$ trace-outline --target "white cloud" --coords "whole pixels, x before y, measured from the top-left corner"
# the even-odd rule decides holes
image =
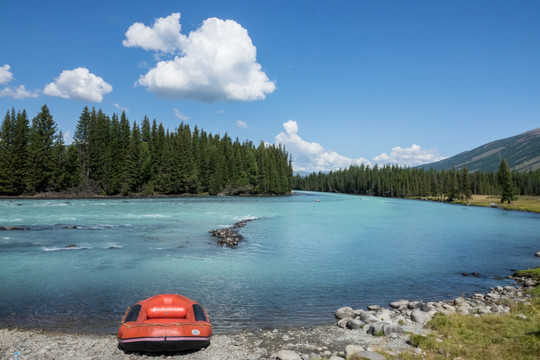
[[[294,171],[309,171],[307,172],[336,170],[340,168],[348,168],[351,164],[358,165],[364,164],[369,165],[370,161],[364,158],[358,158],[354,159],[343,156],[331,150],[324,149],[319,143],[304,141],[298,134],[298,124],[294,121],[290,120],[283,124],[285,131],[278,134],[275,138],[275,143],[284,145],[292,157]]]
[[[12,80],[13,76],[13,75],[10,71],[10,65],[6,64],[5,65],[0,67],[0,84],[4,84],[9,82]]]
[[[100,77],[90,73],[88,69],[83,67],[80,67],[73,70],[64,70],[55,81],[47,85],[44,89],[44,93],[51,96],[56,96],[68,99],[74,99],[82,101],[95,102],[102,102],[104,95],[110,93],[112,90],[112,86],[106,82]]]
[[[242,128],[248,129],[246,128],[248,128],[248,124],[243,121],[239,120],[237,120],[236,123],[237,127]]]
[[[9,96],[15,98],[15,99],[34,98],[38,97],[39,95],[37,91],[31,92],[27,90],[26,89],[24,85],[21,85],[16,88],[6,88],[0,91],[0,97],[4,97]]]
[[[119,110],[125,112],[129,112],[129,110],[125,107],[122,106],[117,103],[114,103],[113,106],[114,106]]]
[[[418,145],[414,144],[408,148],[402,148],[398,146],[392,148],[390,155],[383,153],[374,158],[374,162],[381,164],[396,164],[402,166],[415,166],[427,163],[435,162],[444,159],[445,157],[440,156],[436,149],[423,149]]]
[[[178,50],[181,49],[187,38],[180,33],[181,29],[180,20],[180,13],[173,13],[165,18],[159,18],[155,20],[154,24],[151,28],[141,23],[135,23],[129,27],[126,33],[126,39],[121,43],[126,47],[140,47],[146,50],[160,51],[166,53],[173,53]]]
[[[178,110],[179,109],[174,108],[175,116],[183,121],[189,120],[188,119],[188,117],[183,114],[183,113]]]
[[[166,18],[157,19],[152,29],[136,22],[129,28],[123,43],[126,46],[139,46],[147,50],[159,51],[163,53],[172,53],[176,55],[173,60],[160,61],[146,74],[140,76],[137,84],[144,86],[161,97],[172,99],[188,99],[206,102],[229,101],[246,101],[261,100],[276,89],[274,82],[270,81],[260,65],[256,61],[256,50],[246,29],[235,21],[210,18],[204,21],[202,25],[187,36],[180,34],[180,14],[174,13]]]
[[[225,113],[225,110],[217,110],[216,112],[217,114],[221,114]]]
[[[69,145],[73,142],[72,133],[71,135],[71,130],[67,130],[63,135],[63,140],[64,144]]]

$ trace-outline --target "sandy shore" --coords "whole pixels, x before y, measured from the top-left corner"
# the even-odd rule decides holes
[[[334,325],[247,331],[234,334],[219,334],[212,337],[211,343],[207,348],[187,353],[148,354],[136,353],[127,353],[117,347],[116,335],[72,334],[34,330],[0,329],[0,359],[12,359],[14,352],[19,351],[19,360],[42,359],[146,359],[159,357],[164,358],[179,358],[187,360],[221,360],[230,359],[241,360],[245,359],[254,360],[274,359],[276,352],[285,349],[292,350],[299,354],[309,354],[314,353],[328,358],[332,355],[343,355],[346,346],[353,344],[376,350],[384,350],[391,353],[415,350],[407,344],[408,335],[397,337],[374,337],[363,331],[352,331]],[[424,331],[421,324],[404,325],[404,330],[417,333]]]

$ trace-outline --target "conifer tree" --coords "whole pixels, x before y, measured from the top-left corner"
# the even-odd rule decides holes
[[[13,122],[15,121],[9,111],[5,115],[0,131],[0,194],[10,194],[14,193],[13,182],[14,182],[13,175],[13,142],[14,126]]]
[[[40,192],[48,190],[52,183],[55,163],[54,156],[54,145],[57,139],[56,131],[57,127],[47,106],[44,104],[40,111],[32,121],[32,126],[29,136],[28,180],[27,186],[28,192]]]
[[[501,203],[508,202],[506,203],[511,204],[513,197],[513,186],[512,175],[508,166],[506,159],[503,159],[500,164],[499,169],[497,173],[497,179],[499,184],[501,188]]]

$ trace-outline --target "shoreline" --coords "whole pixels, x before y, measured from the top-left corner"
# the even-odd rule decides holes
[[[485,294],[476,294],[468,298],[459,297],[455,299],[432,302],[398,300],[390,303],[388,308],[377,305],[368,306],[366,310],[355,310],[347,307],[336,309],[334,324],[263,329],[243,330],[232,333],[222,333],[213,335],[209,346],[198,351],[174,353],[152,353],[126,352],[117,347],[116,334],[69,333],[53,330],[27,329],[8,327],[0,329],[0,358],[12,358],[16,350],[22,359],[149,359],[157,357],[168,358],[177,357],[186,360],[205,360],[238,359],[260,360],[289,359],[346,359],[353,348],[372,353],[383,353],[397,359],[400,353],[422,354],[422,350],[414,347],[409,342],[410,334],[419,334],[424,335],[430,332],[424,325],[438,312],[445,315],[460,314],[468,314],[472,316],[481,316],[485,314],[507,314],[510,310],[509,303],[527,303],[531,297],[524,291],[538,284],[516,274],[511,278],[518,284],[514,286],[496,286]]]

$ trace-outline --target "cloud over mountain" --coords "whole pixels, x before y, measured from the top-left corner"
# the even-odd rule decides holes
[[[370,161],[364,158],[349,158],[339,154],[334,151],[324,149],[319,143],[313,142],[308,142],[302,139],[298,134],[299,129],[296,121],[290,120],[283,124],[285,131],[278,134],[275,138],[275,143],[284,145],[292,157],[294,171],[305,171],[312,172],[336,170],[340,168],[348,168],[351,164],[358,165],[364,164],[369,165]]]
[[[146,75],[141,75],[136,84],[146,87],[160,97],[171,99],[187,99],[205,102],[230,101],[249,101],[265,99],[266,95],[273,92],[277,87],[269,79],[256,59],[256,50],[246,29],[235,21],[212,18],[205,20],[201,26],[186,36],[181,34],[180,13],[174,13],[167,17],[157,19],[152,28],[136,22],[127,30],[124,46],[137,46],[146,50],[174,54],[174,59],[159,61]]]
[[[422,149],[420,145],[413,144],[411,147],[405,148],[398,146],[392,148],[390,155],[383,153],[374,158],[374,162],[381,164],[396,164],[402,166],[415,166],[427,163],[434,162],[444,159],[444,157],[440,156],[436,149]]]
[[[113,88],[100,77],[90,73],[88,69],[84,67],[80,67],[72,70],[64,70],[55,80],[44,87],[43,94],[69,99],[74,99],[87,102],[95,102],[99,103],[103,101],[103,96],[111,92]]]

